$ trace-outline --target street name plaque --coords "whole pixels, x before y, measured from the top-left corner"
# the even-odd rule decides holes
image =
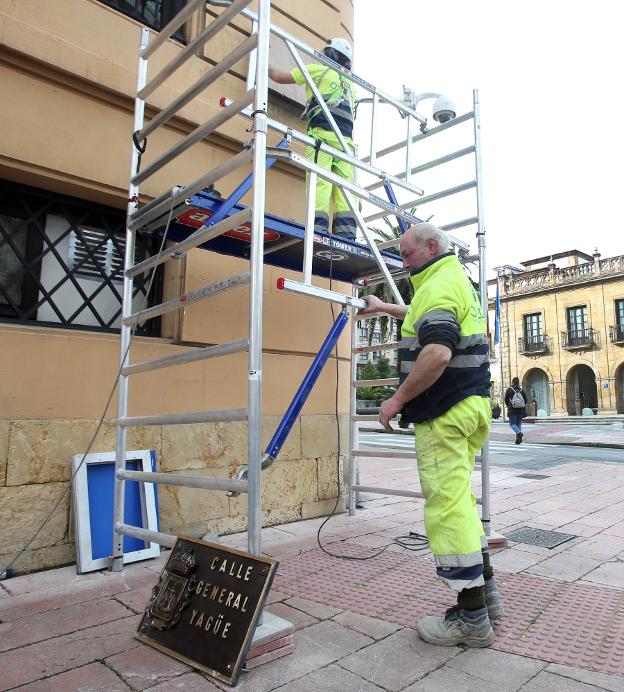
[[[274,560],[188,537],[179,536],[151,594],[135,636],[140,640],[231,685],[235,685],[247,652],[251,644],[256,625],[272,583],[278,563]]]

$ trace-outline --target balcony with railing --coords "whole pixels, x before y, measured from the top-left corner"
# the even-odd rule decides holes
[[[624,345],[624,324],[620,324],[618,325],[614,325],[609,327],[610,335],[610,339],[613,344],[620,345]]]
[[[567,350],[575,350],[592,349],[597,345],[598,332],[594,329],[588,328],[587,329],[573,330],[565,332],[561,332],[561,347]]]
[[[521,354],[529,356],[532,355],[540,355],[548,353],[550,349],[549,346],[549,337],[545,335],[536,335],[532,336],[522,337],[518,338],[518,350]]]
[[[523,272],[512,276],[505,276],[502,284],[502,295],[514,295],[528,293],[555,288],[561,286],[587,282],[611,275],[624,273],[624,255],[593,262],[588,262],[569,267],[559,268],[553,266],[546,268]]]

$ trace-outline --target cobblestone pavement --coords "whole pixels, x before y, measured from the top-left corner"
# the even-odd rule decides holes
[[[263,550],[281,562],[269,599],[268,610],[290,621],[296,627],[294,653],[242,674],[237,689],[253,691],[468,690],[624,690],[624,466],[617,464],[578,461],[548,468],[536,478],[523,477],[523,469],[494,467],[491,473],[493,527],[504,534],[524,526],[564,532],[576,537],[552,549],[510,541],[508,547],[496,551],[492,558],[508,615],[496,628],[495,644],[487,650],[433,647],[421,641],[414,628],[420,615],[441,613],[453,602],[453,594],[436,580],[429,551],[409,552],[392,540],[411,531],[424,531],[422,501],[388,496],[364,496],[363,507],[353,518],[343,514],[332,517],[321,532],[322,551],[316,539],[322,519],[312,519],[263,530]],[[132,638],[163,562],[162,558],[127,566],[122,573],[101,572],[78,576],[73,566],[0,581],[0,688],[31,690],[212,690],[229,688]],[[362,483],[407,489],[419,489],[414,462],[408,459],[366,459],[361,466]],[[228,546],[246,548],[245,533],[222,538]],[[367,557],[387,545],[391,546],[371,560],[347,560],[327,554]]]

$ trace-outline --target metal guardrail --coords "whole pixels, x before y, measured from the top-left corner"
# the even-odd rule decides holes
[[[624,344],[624,324],[620,324],[618,325],[614,325],[609,327],[609,331],[610,337],[611,342],[615,344]]]
[[[546,353],[550,350],[550,340],[548,336],[544,335],[536,335],[538,336],[522,337],[518,338],[518,350],[521,354],[534,355]]]
[[[567,332],[561,332],[561,342],[562,348],[570,350],[581,349],[587,349],[592,348],[597,345],[598,332],[594,329],[588,327],[587,329],[566,331]]]

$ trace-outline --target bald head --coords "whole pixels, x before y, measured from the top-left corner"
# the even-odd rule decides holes
[[[412,226],[403,234],[400,244],[400,253],[406,269],[418,269],[429,261],[447,252],[449,248],[449,240],[445,232],[432,224],[423,222]]]

